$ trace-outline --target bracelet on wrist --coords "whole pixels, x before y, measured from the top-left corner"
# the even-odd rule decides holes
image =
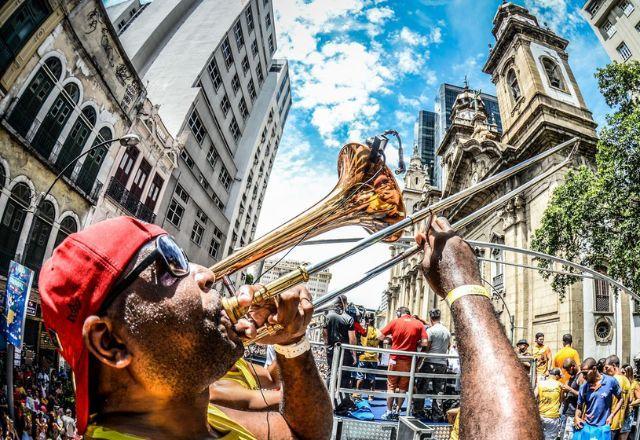
[[[462,285],[451,290],[446,296],[445,300],[450,308],[454,302],[462,297],[471,295],[478,296],[484,296],[488,298],[492,298],[486,288],[480,285]]]
[[[274,350],[283,356],[288,359],[297,357],[312,349],[309,341],[306,336],[297,342],[291,344],[285,345],[274,344]]]

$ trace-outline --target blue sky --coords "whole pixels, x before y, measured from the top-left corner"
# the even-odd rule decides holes
[[[335,164],[339,148],[349,140],[360,140],[388,128],[395,128],[400,132],[409,155],[413,141],[413,125],[419,109],[433,110],[437,88],[443,81],[461,85],[466,74],[472,87],[494,95],[495,91],[488,75],[481,72],[490,44],[495,42],[491,33],[492,21],[500,0],[272,0],[274,4],[278,50],[275,56],[288,57],[290,64],[293,102],[268,189],[257,233],[264,232],[311,205],[329,191],[336,181]],[[593,75],[597,67],[605,66],[610,61],[593,32],[578,12],[583,0],[518,0],[552,29],[569,40],[569,61],[587,103],[599,125],[609,110],[599,92]],[[388,256],[387,246],[379,245],[365,255],[334,268],[333,288],[337,288],[356,277],[368,267]],[[376,307],[389,278],[384,275],[355,291],[354,300]],[[309,247],[294,250],[289,256],[311,261],[334,252],[336,248],[314,249]],[[328,234],[332,236],[362,236],[363,232],[353,228]],[[394,153],[387,155],[392,163],[397,159]]]

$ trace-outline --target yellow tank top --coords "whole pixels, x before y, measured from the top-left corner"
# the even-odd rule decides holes
[[[561,393],[562,390],[560,381],[555,380],[543,380],[539,382],[538,387],[539,412],[541,417],[553,419],[560,417]]]
[[[207,419],[210,426],[218,432],[225,434],[220,440],[257,440],[246,428],[230,419],[225,413],[213,405],[209,404],[207,412]],[[131,434],[123,433],[101,426],[93,425],[88,426],[84,439],[89,440],[145,440],[145,438]]]
[[[230,370],[221,378],[218,380],[229,380],[237,383],[246,388],[251,390],[255,390],[259,389],[258,384],[256,378],[253,373],[251,365],[244,359],[240,358],[234,365],[234,369],[237,371]]]
[[[613,376],[618,382],[620,386],[621,390],[621,398],[623,402],[622,406],[620,410],[616,415],[612,421],[611,426],[611,430],[618,430],[622,427],[626,414],[627,406],[629,402],[628,399],[631,387],[631,383],[625,375],[617,374]],[[613,409],[617,404],[618,400],[614,395],[611,408]]]
[[[377,332],[376,328],[372,326],[368,326],[367,333],[365,337],[361,337],[361,345],[368,347],[378,347],[379,341],[377,338]],[[378,353],[374,352],[366,351],[360,355],[359,360],[363,362],[378,362]]]
[[[459,428],[460,412],[457,413],[450,435],[449,440],[459,440]]]

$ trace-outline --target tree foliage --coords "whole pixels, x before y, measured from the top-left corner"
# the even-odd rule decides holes
[[[640,291],[640,273],[638,269],[640,262],[640,102],[640,62],[619,64],[615,62],[600,70],[596,74],[600,89],[606,101],[615,111],[607,117],[607,126],[601,130],[596,155],[596,168],[582,166],[569,172],[564,183],[557,187],[543,216],[541,225],[534,233],[532,245],[535,250],[562,257],[593,268],[606,267],[608,274],[633,290]],[[552,286],[562,297],[567,287],[579,278],[565,275],[553,275]],[[540,261],[539,266],[550,268],[550,262]],[[544,273],[545,278],[549,278],[552,273]]]

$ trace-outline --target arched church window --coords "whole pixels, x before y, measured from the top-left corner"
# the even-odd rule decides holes
[[[553,60],[547,57],[542,57],[541,61],[550,85],[555,88],[565,91],[566,89],[565,84],[561,70],[559,65]]]
[[[60,93],[54,102],[39,128],[31,143],[36,150],[46,158],[48,158],[55,145],[57,140],[79,99],[79,90],[77,85],[73,83],[68,83]]]
[[[36,271],[39,270],[42,264],[53,225],[55,214],[55,209],[53,205],[50,201],[44,200],[39,206],[34,217],[29,236],[29,240],[26,245],[25,261],[25,265]]]
[[[90,194],[103,161],[106,155],[108,145],[105,145],[88,153],[84,161],[76,182],[81,189],[87,194]],[[110,129],[106,127],[102,127],[91,148],[107,140],[112,139],[112,133]]]
[[[61,170],[70,163],[80,154],[96,122],[96,113],[92,106],[86,106],[78,117],[73,126],[63,145],[56,161],[56,166]],[[64,175],[70,176],[73,170],[71,165]]]
[[[517,78],[514,70],[510,69],[507,75],[507,83],[513,97],[514,101],[519,101],[517,100],[521,97],[521,93]]]
[[[6,275],[9,266],[10,260],[14,259],[18,243],[24,223],[26,211],[30,205],[32,196],[31,190],[27,184],[21,182],[15,185],[11,192],[11,196],[7,202],[0,225],[0,273]]]
[[[17,133],[24,137],[27,133],[40,109],[51,92],[55,84],[60,80],[62,72],[62,65],[59,59],[55,57],[49,57],[39,69],[27,88],[22,94],[8,118],[8,123],[15,129]]]
[[[55,241],[54,248],[58,246],[67,236],[76,232],[77,232],[78,228],[76,220],[71,216],[66,216],[60,223],[60,227]]]

